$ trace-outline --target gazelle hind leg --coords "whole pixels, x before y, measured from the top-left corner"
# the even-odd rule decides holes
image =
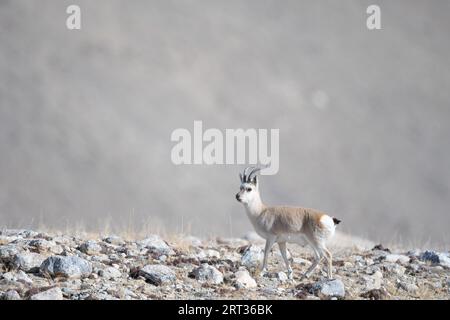
[[[308,278],[317,266],[321,261],[323,257],[322,256],[320,253],[320,252],[313,244],[312,247],[314,252],[315,258],[315,259],[312,264],[304,274],[302,278]]]
[[[325,254],[325,258],[327,261],[328,277],[330,280],[333,279],[332,274],[332,255],[330,251],[325,247],[323,247],[323,250]]]
[[[293,272],[288,259],[287,257],[287,253],[286,242],[280,242],[278,243],[280,251],[286,266],[288,274],[288,278],[292,280],[293,278]]]

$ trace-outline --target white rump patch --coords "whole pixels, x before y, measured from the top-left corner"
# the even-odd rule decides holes
[[[335,225],[333,220],[330,216],[326,215],[323,215],[320,219],[320,223],[328,230],[332,233],[334,233],[335,229]]]

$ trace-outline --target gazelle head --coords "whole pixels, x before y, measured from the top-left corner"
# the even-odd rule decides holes
[[[236,200],[246,205],[250,205],[256,201],[261,202],[260,198],[258,186],[258,179],[256,175],[261,169],[256,167],[247,167],[242,174],[239,174],[240,178],[240,191],[236,195]]]

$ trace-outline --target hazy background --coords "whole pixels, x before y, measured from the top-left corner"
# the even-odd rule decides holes
[[[235,1],[123,1],[0,0],[0,227],[35,227],[68,228],[80,226],[90,230],[102,230],[108,225],[113,231],[151,229],[207,235],[238,236],[251,228],[242,206],[233,198],[239,187],[238,171],[244,166],[174,166],[170,160],[172,130],[180,127],[192,130],[194,120],[202,120],[205,128],[280,128],[280,169],[278,175],[261,177],[261,193],[266,203],[300,205],[325,210],[343,220],[341,230],[376,240],[391,241],[448,243],[450,222],[450,82],[449,1],[274,1],[249,0]],[[82,31],[70,31],[65,28],[66,6],[76,3],[82,8]],[[380,4],[382,12],[382,31],[369,31],[366,27],[366,7],[374,3]]]

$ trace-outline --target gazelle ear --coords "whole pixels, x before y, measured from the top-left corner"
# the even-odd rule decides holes
[[[257,188],[258,186],[258,179],[256,175],[255,175],[252,180],[252,184],[254,184]]]
[[[243,176],[240,172],[239,175],[241,183],[243,183]]]

